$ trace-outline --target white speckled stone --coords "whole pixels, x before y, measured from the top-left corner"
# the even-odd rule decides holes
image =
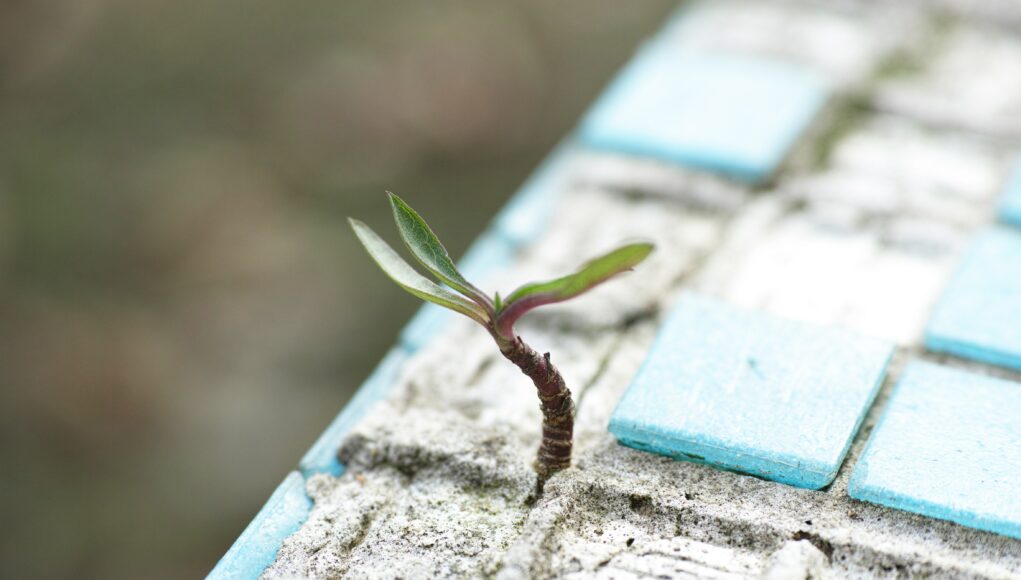
[[[734,234],[727,237],[727,244],[712,256],[694,283],[695,290],[726,299],[738,306],[763,310],[783,317],[820,324],[834,324],[902,344],[913,344],[921,338],[931,307],[935,303],[953,269],[957,253],[966,241],[958,227],[933,219],[892,220],[882,228],[867,228],[856,222],[833,224],[834,218],[819,214],[817,201],[803,209],[783,214],[783,205],[773,197],[750,206],[731,223]]]
[[[890,5],[876,6],[863,10],[839,5],[723,0],[697,2],[685,7],[664,34],[671,41],[683,46],[701,49],[768,56],[802,64],[822,74],[832,86],[849,86],[862,81],[872,73],[880,61],[893,50],[917,39],[921,29],[917,15]]]
[[[926,45],[924,53],[917,54],[916,59],[922,63],[919,71],[892,77],[881,83],[875,99],[881,108],[944,126],[955,126],[982,133],[1015,139],[1021,136],[1021,40],[1015,32],[979,25],[959,25],[938,39],[936,46]]]
[[[1011,161],[1011,154],[989,142],[955,133],[936,132],[913,123],[888,117],[878,117],[867,121],[840,141],[833,149],[830,170],[870,181],[877,190],[895,198],[890,200],[890,208],[915,215],[926,216],[968,226],[973,226],[988,220],[990,213],[990,202],[999,191]]]

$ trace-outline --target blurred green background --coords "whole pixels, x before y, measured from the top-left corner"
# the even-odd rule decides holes
[[[415,1],[213,2],[194,0],[6,0],[0,4],[0,565],[0,577],[180,578],[204,575],[387,349],[418,305],[376,271],[345,226],[344,216],[356,215],[392,235],[382,191],[398,191],[425,215],[458,256],[630,55],[641,38],[657,29],[675,1]]]

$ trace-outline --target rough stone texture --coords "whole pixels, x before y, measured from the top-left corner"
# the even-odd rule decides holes
[[[308,490],[316,505],[301,534],[288,539],[266,577],[383,577],[428,578],[494,574],[505,551],[515,538],[528,513],[527,498],[533,489],[534,477],[519,452],[520,446],[497,428],[489,428],[481,441],[471,436],[473,426],[455,413],[417,411],[402,413],[402,423],[395,425],[387,418],[400,412],[383,404],[375,419],[382,421],[352,435],[340,452],[349,473],[338,480],[324,475],[309,479]]]
[[[925,51],[909,56],[900,74],[893,74],[881,83],[876,94],[877,106],[939,125],[955,127],[1015,140],[1021,138],[1021,43],[1016,29],[998,29],[996,23],[968,24],[942,22],[936,25],[929,42],[917,47]]]
[[[826,554],[807,540],[791,540],[773,555],[767,569],[761,576],[763,580],[808,580],[812,578],[821,576],[826,567],[827,559]]]
[[[1014,159],[1018,73],[982,73],[978,87],[958,87],[949,80],[962,62],[1013,72],[1020,37],[968,16],[995,12],[991,3],[943,0],[957,17],[942,20],[929,3],[904,2],[905,22],[921,23],[923,34],[855,8],[872,2],[842,2],[838,8],[802,3],[707,3],[688,9],[669,33],[702,30],[690,43],[719,43],[750,54],[786,54],[824,74],[851,79],[830,114],[768,186],[752,188],[654,161],[625,156],[571,151],[570,178],[556,179],[556,208],[543,235],[528,241],[511,268],[492,276],[485,289],[506,292],[527,279],[557,276],[627,238],[651,239],[658,249],[646,264],[576,301],[528,315],[517,329],[539,352],[550,351],[578,402],[574,467],[553,477],[537,501],[530,464],[539,438],[540,415],[533,388],[517,369],[500,358],[489,336],[467,320],[455,319],[405,362],[395,388],[348,436],[341,455],[348,469],[340,478],[314,476],[307,483],[315,505],[304,527],[287,540],[266,577],[537,577],[616,578],[877,577],[1008,578],[1021,576],[1021,541],[854,500],[847,496],[848,477],[906,362],[921,358],[983,374],[1020,380],[1019,372],[922,352],[921,337],[928,315],[973,233],[994,218],[996,199]],[[792,319],[840,326],[900,344],[884,384],[833,484],[821,491],[805,490],[624,448],[605,431],[610,413],[642,363],[668,309],[686,288]],[[769,22],[805,41],[775,43],[769,34],[744,43],[706,33],[742,23]],[[864,51],[847,54],[811,49],[829,35]]]
[[[865,118],[834,146],[826,165],[786,176],[771,194],[759,198],[740,213],[725,246],[715,253],[694,284],[695,289],[724,297],[735,304],[809,322],[831,323],[907,345],[920,340],[926,317],[941,293],[973,229],[992,220],[995,199],[1010,170],[1013,153],[976,138],[958,134],[934,133],[910,121],[881,116]]]
[[[266,577],[425,577],[499,574],[502,578],[558,577],[671,577],[686,573],[702,577],[748,577],[772,570],[789,540],[807,540],[827,557],[816,577],[931,575],[950,577],[1010,577],[1021,572],[1021,549],[1015,540],[850,500],[845,494],[812,492],[618,447],[609,437],[579,458],[577,467],[551,479],[540,502],[528,505],[534,477],[524,464],[518,447],[497,430],[487,430],[481,444],[466,443],[475,426],[451,413],[441,417],[411,412],[400,427],[368,423],[351,437],[343,452],[350,471],[339,480],[317,475],[308,485],[316,504],[303,530],[287,541]]]
[[[520,333],[541,349],[549,349],[579,400],[575,467],[551,479],[540,502],[529,505],[535,477],[528,467],[538,442],[540,414],[531,384],[500,357],[485,332],[460,319],[406,363],[397,389],[350,436],[342,454],[349,471],[342,478],[315,477],[308,484],[316,505],[305,527],[286,542],[267,577],[434,577],[441,576],[560,577],[752,577],[766,572],[791,556],[774,554],[792,540],[807,540],[828,556],[812,577],[921,575],[1007,578],[1021,573],[1021,542],[849,499],[846,493],[847,473],[874,424],[879,403],[869,415],[834,485],[818,493],[621,448],[606,431],[608,417],[647,353],[663,315],[682,288],[712,279],[720,290],[733,293],[776,282],[772,277],[713,278],[710,271],[734,264],[741,251],[779,223],[795,220],[833,236],[831,259],[849,265],[858,237],[817,224],[811,200],[792,200],[775,191],[736,211],[709,209],[684,197],[631,194],[580,187],[564,192],[563,204],[575,212],[558,211],[549,232],[525,251],[516,266],[495,284],[569,270],[581,257],[633,235],[654,239],[660,246],[650,263],[568,306],[537,312],[522,321]],[[944,271],[951,250],[936,251],[907,251],[917,263],[903,278]],[[801,317],[840,323],[842,309],[803,302]],[[858,287],[850,284],[819,295],[843,305]],[[965,238],[955,227],[952,235],[932,234],[940,247],[956,248]],[[804,280],[789,276],[776,294],[795,290]],[[899,355],[891,376],[897,376],[906,354]],[[922,317],[909,334],[921,333]],[[889,379],[879,398],[889,395]],[[865,261],[883,258],[873,251]]]
[[[753,1],[713,0],[699,2],[682,13],[663,34],[675,44],[696,49],[752,54],[776,58],[804,65],[823,75],[831,85],[841,88],[853,87],[869,78],[890,54],[918,40],[923,31],[918,12],[890,3],[868,11],[859,11],[834,3],[766,3]]]

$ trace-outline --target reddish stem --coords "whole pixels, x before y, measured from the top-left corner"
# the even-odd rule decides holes
[[[573,433],[575,410],[574,402],[562,376],[551,362],[549,353],[541,355],[517,337],[512,340],[502,340],[496,337],[502,353],[505,357],[517,366],[532,380],[537,390],[543,416],[542,429],[542,439],[534,467],[539,476],[540,489],[547,479],[554,473],[570,466],[573,442]]]

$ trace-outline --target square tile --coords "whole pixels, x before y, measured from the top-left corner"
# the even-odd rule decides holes
[[[807,68],[777,60],[684,49],[662,40],[651,42],[617,78],[582,122],[579,139],[590,147],[659,158],[699,169],[722,173],[743,181],[757,183],[767,179],[778,167],[796,140],[811,122],[826,100],[827,91],[821,78]]]
[[[855,468],[849,484],[851,497],[1014,537],[1021,538],[1021,384],[971,373],[926,362],[913,362],[908,366],[891,396],[883,415]]]
[[[1021,231],[1006,227],[992,227],[977,234],[962,261],[932,313],[927,327],[925,344],[930,350],[948,353],[986,363],[1021,369]]]
[[[608,428],[623,444],[681,459],[692,460],[814,490],[831,484],[863,417],[879,389],[893,347],[890,343],[854,334],[843,329],[796,322],[735,308],[719,301],[693,294],[684,294],[665,323],[646,361],[619,403]]]
[[[1009,179],[1003,191],[999,211],[1001,219],[1006,223],[1019,227],[1021,227],[1021,158],[1019,158],[1016,164],[1012,175]]]

